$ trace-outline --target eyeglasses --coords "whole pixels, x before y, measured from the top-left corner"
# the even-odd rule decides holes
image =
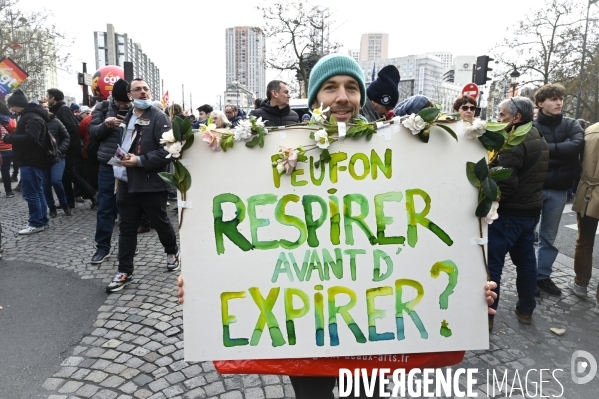
[[[467,110],[474,111],[476,110],[476,106],[470,106],[465,105],[461,106],[461,108],[462,111],[469,111]]]
[[[519,114],[522,115],[522,112],[521,111],[514,100],[512,99],[514,98],[510,98],[511,102],[513,103],[517,110],[517,113],[521,113]],[[515,117],[515,114],[512,116]]]
[[[144,90],[142,91],[150,92],[150,88],[146,86],[140,86],[133,88],[129,91],[134,92],[138,92]]]

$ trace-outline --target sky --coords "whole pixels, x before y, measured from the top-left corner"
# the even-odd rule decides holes
[[[205,103],[214,104],[225,89],[225,29],[234,26],[263,26],[263,17],[255,7],[266,3],[252,0],[231,0],[216,2],[192,0],[179,0],[173,3],[135,0],[90,3],[88,8],[72,2],[44,2],[45,9],[53,14],[49,19],[62,31],[73,39],[74,43],[65,50],[70,54],[70,73],[61,66],[58,72],[59,88],[81,103],[83,93],[77,83],[77,72],[81,71],[83,61],[87,63],[88,73],[95,73],[94,31],[106,31],[106,23],[112,23],[119,34],[127,33],[132,40],[141,44],[142,49],[160,70],[165,90],[169,91],[171,100],[181,104],[183,83],[185,87],[185,101],[187,109],[191,92],[194,109]],[[358,49],[362,33],[389,33],[389,58],[436,51],[450,52],[454,55],[492,55],[489,51],[509,33],[509,27],[530,10],[540,8],[544,0],[515,0],[463,2],[450,2],[445,0],[373,2],[340,0],[321,0],[320,2],[304,0],[303,4],[330,7],[335,22],[331,28],[331,40],[342,42],[344,54],[350,49]],[[18,7],[23,10],[33,9],[40,10],[40,0],[20,0]],[[277,78],[277,72],[267,70],[266,81]]]

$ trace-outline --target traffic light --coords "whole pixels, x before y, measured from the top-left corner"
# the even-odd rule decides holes
[[[485,85],[487,81],[491,80],[491,78],[488,78],[487,75],[489,71],[492,71],[492,69],[488,67],[488,62],[495,60],[485,55],[483,56],[478,56],[477,58],[475,74],[474,79],[474,83],[478,85]]]

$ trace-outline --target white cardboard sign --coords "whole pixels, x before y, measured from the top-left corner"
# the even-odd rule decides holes
[[[266,137],[264,148],[246,148],[241,142],[226,152],[214,152],[198,136],[194,145],[184,153],[193,182],[185,200],[194,206],[185,210],[180,234],[185,290],[184,317],[186,361],[323,357],[484,349],[488,347],[487,307],[484,298],[485,271],[481,248],[470,240],[480,236],[478,221],[474,214],[477,204],[476,189],[466,180],[466,161],[478,162],[487,153],[478,142],[461,136],[461,122],[450,125],[459,135],[459,143],[439,128],[432,128],[430,143],[425,144],[403,127],[385,126],[371,140],[347,138],[331,145],[332,162],[318,168],[313,165],[321,150],[307,152],[315,160],[299,164],[292,176],[278,176],[270,158],[284,145],[290,147],[312,144],[308,130],[287,130],[286,135],[275,133]]]

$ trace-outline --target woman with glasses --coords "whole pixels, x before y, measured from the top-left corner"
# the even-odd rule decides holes
[[[221,111],[219,110],[215,110],[217,111],[213,111],[211,115],[213,119],[213,123],[215,124],[217,128],[227,128],[231,126],[231,122],[227,119],[226,115]]]
[[[474,119],[477,106],[476,100],[472,97],[468,95],[462,95],[457,98],[453,104],[453,108],[454,112],[459,112],[461,120],[467,121],[472,123]]]

